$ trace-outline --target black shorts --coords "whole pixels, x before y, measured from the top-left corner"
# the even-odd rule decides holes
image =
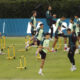
[[[80,37],[80,32],[78,32],[78,37]]]
[[[55,38],[58,39],[58,37],[63,37],[63,34],[55,34]]]
[[[41,59],[44,59],[45,61],[46,57],[46,53],[42,50],[39,52],[41,56]]]
[[[32,31],[31,34],[34,36],[36,33],[36,31]]]
[[[37,46],[41,45],[40,44],[40,40],[37,39]]]

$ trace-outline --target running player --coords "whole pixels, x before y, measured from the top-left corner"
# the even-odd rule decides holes
[[[34,11],[31,13],[33,14],[31,18],[31,33],[33,37],[36,33],[36,29],[37,21],[36,19],[37,13],[38,12]]]
[[[70,25],[71,32],[75,33],[76,35],[77,36],[78,36],[78,32],[77,29],[80,29],[76,26],[78,25],[74,22],[74,18],[72,18],[70,19],[71,27]],[[79,53],[78,48],[77,48],[75,52],[75,53]]]
[[[69,48],[70,48],[68,53],[68,57],[70,61],[70,62],[72,65],[71,71],[75,71],[76,69],[74,56],[75,55],[76,45],[77,37],[75,33],[70,31],[72,30],[71,29],[67,29],[67,31],[68,35],[67,35],[69,39]]]
[[[75,17],[77,26],[76,31],[77,36],[78,36],[79,48],[80,50],[80,19],[78,15],[73,16]]]
[[[39,46],[44,37],[44,35],[43,24],[40,24],[40,28],[38,29],[36,37],[37,39],[37,46]],[[39,53],[40,49],[39,47],[36,52],[36,57],[38,53]]]
[[[62,34],[61,27],[64,27],[65,29],[65,26],[62,26],[62,22],[66,19],[65,18],[63,15],[61,18],[57,20],[56,25],[55,38],[55,40],[53,44],[52,52],[56,52],[55,51],[54,49],[56,44],[58,40],[58,36],[62,36],[63,32]]]
[[[53,28],[52,24],[55,24],[56,22],[56,21],[52,19],[56,17],[56,14],[52,15],[51,11],[52,9],[52,7],[50,6],[48,6],[48,10],[46,12],[46,19],[47,23],[51,30],[51,36],[50,36],[52,40],[53,34]]]
[[[30,46],[38,44],[37,45],[38,47],[43,39],[44,35],[43,25],[44,26],[43,24],[40,24],[40,27],[37,31],[36,35],[33,40],[33,43],[32,43],[28,45],[26,45],[26,49]],[[36,55],[38,52],[37,50]]]
[[[71,17],[70,22],[72,25],[70,26],[71,32],[72,32],[76,33],[76,23],[74,22],[74,18],[72,18]]]
[[[39,75],[43,75],[43,72],[42,72],[44,65],[46,57],[46,55],[48,52],[49,50],[50,52],[49,44],[50,40],[49,37],[50,39],[50,34],[48,32],[45,36],[45,38],[42,43],[43,44],[38,47],[41,48],[40,52],[39,52],[41,56],[41,62],[40,69],[38,73]]]
[[[31,40],[32,42],[36,34],[36,30],[37,20],[36,21],[37,12],[35,11],[32,12],[33,16],[32,14],[30,25],[31,23],[31,32],[32,36],[30,40],[25,43],[27,47],[28,45],[29,47],[29,42],[30,44]]]

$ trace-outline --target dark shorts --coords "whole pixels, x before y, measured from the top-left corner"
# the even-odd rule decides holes
[[[55,34],[55,38],[58,39],[59,37],[63,37],[63,34]]]
[[[78,32],[78,37],[80,37],[80,32]]]
[[[46,57],[46,53],[42,50],[39,52],[41,56],[41,59],[44,59],[45,61]]]
[[[40,40],[37,39],[37,46],[41,45],[40,44]]]
[[[31,34],[34,36],[36,33],[36,31],[32,31]]]

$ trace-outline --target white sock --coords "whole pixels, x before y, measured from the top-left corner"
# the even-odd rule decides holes
[[[1,49],[0,52],[1,54]]]
[[[52,52],[54,49],[55,48],[52,48]]]
[[[64,47],[67,48],[67,44],[64,44]]]
[[[40,68],[39,73],[42,73],[42,68]]]
[[[37,55],[39,51],[37,49],[36,54]]]
[[[76,66],[74,65],[71,66],[74,68],[76,68]]]

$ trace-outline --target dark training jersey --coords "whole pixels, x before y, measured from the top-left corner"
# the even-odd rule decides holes
[[[48,25],[51,26],[53,26],[51,25],[57,23],[55,22],[57,21],[53,20],[53,17],[50,10],[49,10],[47,11],[46,12],[46,20]]]
[[[76,45],[77,37],[75,33],[72,33],[66,37],[70,38],[69,39],[69,47],[77,46]]]
[[[35,17],[33,15],[31,18],[31,22],[33,25],[34,31],[36,28],[36,26],[37,22]]]

